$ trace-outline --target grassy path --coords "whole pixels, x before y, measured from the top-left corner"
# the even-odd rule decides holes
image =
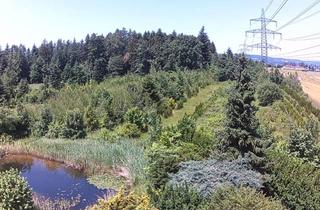
[[[217,84],[213,84],[208,86],[204,88],[199,90],[199,93],[195,96],[187,100],[187,102],[185,102],[183,108],[178,110],[174,110],[172,116],[168,118],[164,118],[162,122],[163,125],[166,126],[171,126],[177,124],[180,119],[182,119],[185,114],[192,114],[194,111],[196,106],[207,101],[211,97],[215,90],[216,90],[222,85],[218,83]]]

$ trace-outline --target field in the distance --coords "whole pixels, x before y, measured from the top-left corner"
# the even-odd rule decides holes
[[[281,72],[286,74],[289,73],[297,73],[299,78],[304,92],[307,94],[314,104],[316,106],[319,108],[320,108],[320,72],[304,71],[296,70],[282,69]]]

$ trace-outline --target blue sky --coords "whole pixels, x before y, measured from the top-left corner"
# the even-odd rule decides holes
[[[156,30],[160,28],[167,33],[175,30],[180,33],[197,35],[202,25],[205,27],[210,39],[214,41],[219,52],[223,52],[230,46],[234,52],[239,49],[239,45],[244,42],[244,31],[250,29],[249,19],[260,16],[261,9],[267,5],[270,0],[150,0],[124,0],[118,1],[110,0],[0,0],[0,45],[4,47],[6,43],[13,44],[18,44],[22,43],[29,47],[34,44],[39,45],[45,37],[47,40],[68,39],[83,39],[87,33],[105,34],[113,31],[117,28],[130,28],[140,32],[147,30]],[[320,14],[300,23],[294,24],[281,31],[284,38],[288,38],[320,32],[319,24]],[[276,18],[281,26],[311,4],[314,0],[290,0]],[[283,48],[282,52],[269,53],[275,55],[318,44],[320,40],[314,40],[306,42],[291,42],[275,40],[274,43],[279,45]],[[271,15],[283,0],[274,0],[266,16]],[[320,52],[320,47],[296,54]],[[246,43],[250,44],[259,40],[248,38]],[[320,10],[320,3],[309,13]],[[250,53],[259,53],[259,51],[254,51]],[[293,54],[287,57],[295,56]]]

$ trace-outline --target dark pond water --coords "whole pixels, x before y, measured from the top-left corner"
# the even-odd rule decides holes
[[[25,177],[31,187],[36,194],[43,196],[52,200],[63,199],[71,200],[77,198],[78,198],[79,202],[73,209],[83,209],[87,206],[95,203],[98,198],[104,196],[104,195],[113,193],[113,190],[102,190],[89,183],[88,182],[85,175],[79,171],[68,167],[60,163],[55,162],[24,155],[9,155],[0,160],[0,170],[7,170],[11,168],[15,168],[19,170],[24,178]]]

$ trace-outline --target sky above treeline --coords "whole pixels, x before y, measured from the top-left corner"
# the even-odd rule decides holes
[[[260,27],[258,23],[250,25],[249,19],[260,17],[262,8],[266,8],[271,0],[168,0],[124,0],[118,1],[108,0],[0,0],[0,45],[4,48],[6,44],[23,44],[30,48],[33,44],[39,45],[43,40],[72,39],[81,40],[89,33],[106,34],[118,28],[132,29],[141,32],[161,29],[168,34],[174,30],[179,33],[197,35],[203,25],[210,38],[215,44],[219,53],[225,52],[229,46],[236,53],[245,40],[245,31]],[[320,60],[316,53],[320,52],[320,47],[315,47],[308,50],[291,53],[294,51],[320,44],[320,39],[316,39],[300,41],[287,41],[286,39],[312,34],[320,33],[319,23],[320,13],[298,23],[292,24],[280,31],[283,35],[283,39],[269,37],[270,42],[281,47],[283,51],[273,51],[268,54],[291,58],[304,58],[314,60]],[[314,0],[288,0],[287,3],[275,18],[278,22],[278,26],[285,24],[314,2]],[[284,0],[274,0],[265,16],[270,17]],[[246,40],[247,44],[259,43],[259,37],[248,36]],[[305,16],[320,11],[320,3],[308,12]],[[253,54],[259,54],[259,49],[247,52]],[[276,29],[275,25],[269,24],[270,29]]]

